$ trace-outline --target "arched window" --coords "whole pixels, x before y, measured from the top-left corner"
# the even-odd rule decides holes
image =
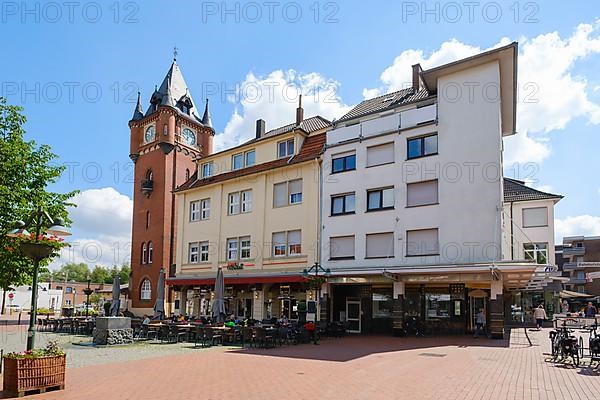
[[[140,293],[140,299],[143,300],[151,300],[152,291],[151,287],[151,283],[149,279],[144,279],[141,284]]]
[[[186,181],[189,180],[190,176],[190,170],[188,169],[186,169],[185,175],[185,179]]]
[[[151,241],[149,242],[148,243],[148,249],[147,254],[148,252],[148,258],[147,260],[148,264],[151,264],[153,260],[153,245]]]
[[[168,125],[166,124],[164,124],[163,129],[163,135],[167,136],[168,134]]]
[[[150,211],[147,211],[146,216],[146,229],[148,229],[150,225]]]
[[[143,244],[142,242],[141,259],[141,264],[146,264],[147,258],[147,246],[145,242]]]
[[[152,181],[153,179],[153,174],[152,170],[149,169],[146,173],[146,180]]]

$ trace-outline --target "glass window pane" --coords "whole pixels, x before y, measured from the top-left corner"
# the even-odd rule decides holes
[[[333,159],[333,165],[332,170],[334,173],[343,171],[344,169],[344,159],[342,158],[336,158],[338,159]]]
[[[252,151],[247,152],[245,156],[246,158],[245,162],[246,166],[251,166],[255,164],[255,152],[254,150]]]
[[[355,210],[355,195],[353,194],[349,194],[351,195],[347,195],[345,201],[345,211],[348,212],[354,212]]]
[[[333,198],[332,199],[332,214],[339,214],[344,212],[344,210],[343,205],[344,201],[343,197],[335,197]]]
[[[352,156],[347,156],[345,162],[346,163],[345,168],[347,170],[354,170],[356,167],[356,155],[350,155]]]
[[[284,142],[282,142],[278,144],[278,156],[279,158],[287,156],[286,155],[286,143]]]
[[[383,190],[383,202],[382,206],[385,208],[386,207],[393,207],[394,205],[394,189],[390,188],[391,189],[387,189]]]
[[[421,144],[421,140],[419,137],[418,139],[414,139],[408,140],[408,157],[409,159],[421,156],[422,154]]]
[[[436,154],[438,151],[438,140],[437,142],[438,137],[437,135],[433,135],[424,138],[424,155]]]
[[[287,205],[288,190],[287,186],[287,182],[282,182],[284,183],[279,183],[274,185],[274,207],[281,207]]]
[[[244,167],[243,162],[243,156],[242,154],[238,154],[233,156],[233,168],[234,170],[243,168]]]
[[[372,192],[368,192],[368,210],[371,210],[380,208],[381,192],[379,191],[374,191]]]
[[[291,155],[294,154],[294,140],[291,140],[287,141],[287,155]]]

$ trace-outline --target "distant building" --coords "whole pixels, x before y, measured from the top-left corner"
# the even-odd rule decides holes
[[[11,307],[17,313],[19,310],[26,311],[31,310],[31,286],[25,285],[11,290],[6,293],[4,314],[10,314]],[[47,283],[41,283],[39,286],[38,293],[37,308],[46,308],[52,310],[59,310],[63,301],[63,294],[62,290],[51,289],[50,285]],[[4,292],[0,290],[0,296],[4,297]]]
[[[582,236],[563,237],[562,256],[563,269],[565,276],[570,278],[566,285],[569,290],[600,296],[600,280],[593,280],[588,279],[589,272],[596,272],[600,271],[600,236],[587,237]]]

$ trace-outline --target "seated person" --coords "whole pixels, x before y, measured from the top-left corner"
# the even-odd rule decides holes
[[[142,325],[146,325],[150,324],[150,320],[151,321],[148,315],[144,315],[143,322],[142,320]]]

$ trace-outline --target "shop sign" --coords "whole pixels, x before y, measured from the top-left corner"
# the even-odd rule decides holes
[[[230,271],[237,270],[243,270],[244,268],[244,264],[242,263],[230,263],[226,265],[226,269]]]

